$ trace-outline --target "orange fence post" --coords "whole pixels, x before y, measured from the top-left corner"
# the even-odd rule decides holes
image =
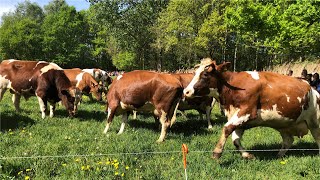
[[[187,161],[186,156],[188,152],[188,148],[186,144],[182,144],[183,159],[183,163],[185,172],[185,176],[186,180],[187,180],[187,170],[186,172],[187,166]]]

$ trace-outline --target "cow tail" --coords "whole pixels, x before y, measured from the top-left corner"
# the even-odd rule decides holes
[[[176,115],[179,105],[181,98],[182,100],[183,88],[179,88],[178,92],[177,93],[177,97],[176,97],[174,102],[173,105],[175,104],[175,106],[171,120],[170,127],[175,123],[176,119]]]

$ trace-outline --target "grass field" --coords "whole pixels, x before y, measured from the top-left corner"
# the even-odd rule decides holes
[[[289,151],[285,157],[277,160],[275,151],[253,152],[256,157],[253,161],[242,159],[239,153],[231,151],[235,149],[229,137],[226,146],[226,150],[219,161],[211,159],[212,150],[219,137],[221,128],[226,120],[218,112],[217,108],[214,109],[212,116],[214,127],[212,131],[207,130],[207,121],[200,121],[196,111],[186,111],[187,119],[179,115],[177,121],[170,130],[164,143],[155,143],[160,134],[160,130],[156,127],[152,116],[144,115],[139,115],[135,121],[130,117],[124,133],[120,135],[116,134],[120,126],[121,117],[115,118],[107,135],[102,133],[105,125],[105,105],[95,102],[90,102],[86,97],[79,108],[78,116],[72,119],[67,117],[67,113],[63,107],[58,107],[54,118],[48,118],[42,119],[36,98],[32,98],[27,101],[21,100],[22,113],[17,114],[14,110],[10,95],[8,92],[0,104],[1,122],[0,143],[0,179],[145,179],[149,180],[158,179],[185,179],[182,158],[181,147],[182,143],[188,144],[189,152],[187,158],[188,164],[187,169],[188,179],[287,179],[320,179],[320,158],[315,151]],[[268,150],[281,148],[281,138],[277,131],[267,128],[256,128],[246,131],[243,140],[243,145],[250,150]],[[308,135],[301,139],[296,139],[292,148],[307,149],[313,149],[318,148],[310,134]]]

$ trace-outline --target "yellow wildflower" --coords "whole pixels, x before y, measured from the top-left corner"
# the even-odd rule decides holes
[[[106,164],[109,165],[110,163],[110,161],[107,161]]]
[[[280,161],[280,164],[285,165],[287,161],[288,160],[286,160]]]
[[[68,165],[65,163],[62,164],[63,168],[64,167]]]
[[[18,175],[21,175],[23,172],[24,171],[20,171],[19,170]]]
[[[25,176],[25,180],[29,180],[31,178],[29,176]]]
[[[116,176],[119,175],[119,172],[116,171],[115,174]]]
[[[122,173],[121,176],[124,177],[124,173]]]
[[[33,169],[28,168],[30,169],[26,169],[26,172],[28,172],[32,170]]]
[[[129,168],[129,166],[126,166],[125,169],[128,170]]]
[[[78,158],[74,160],[77,162],[80,162],[80,159]]]

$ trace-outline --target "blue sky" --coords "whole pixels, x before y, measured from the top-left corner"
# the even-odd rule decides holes
[[[3,13],[7,12],[12,11],[14,10],[16,5],[20,2],[24,2],[26,0],[0,0],[0,17],[1,17]],[[88,9],[90,5],[86,0],[66,0],[67,4],[71,6],[75,6],[78,11],[85,9]],[[30,2],[35,2],[41,6],[42,7],[52,1],[53,0],[30,0]]]

